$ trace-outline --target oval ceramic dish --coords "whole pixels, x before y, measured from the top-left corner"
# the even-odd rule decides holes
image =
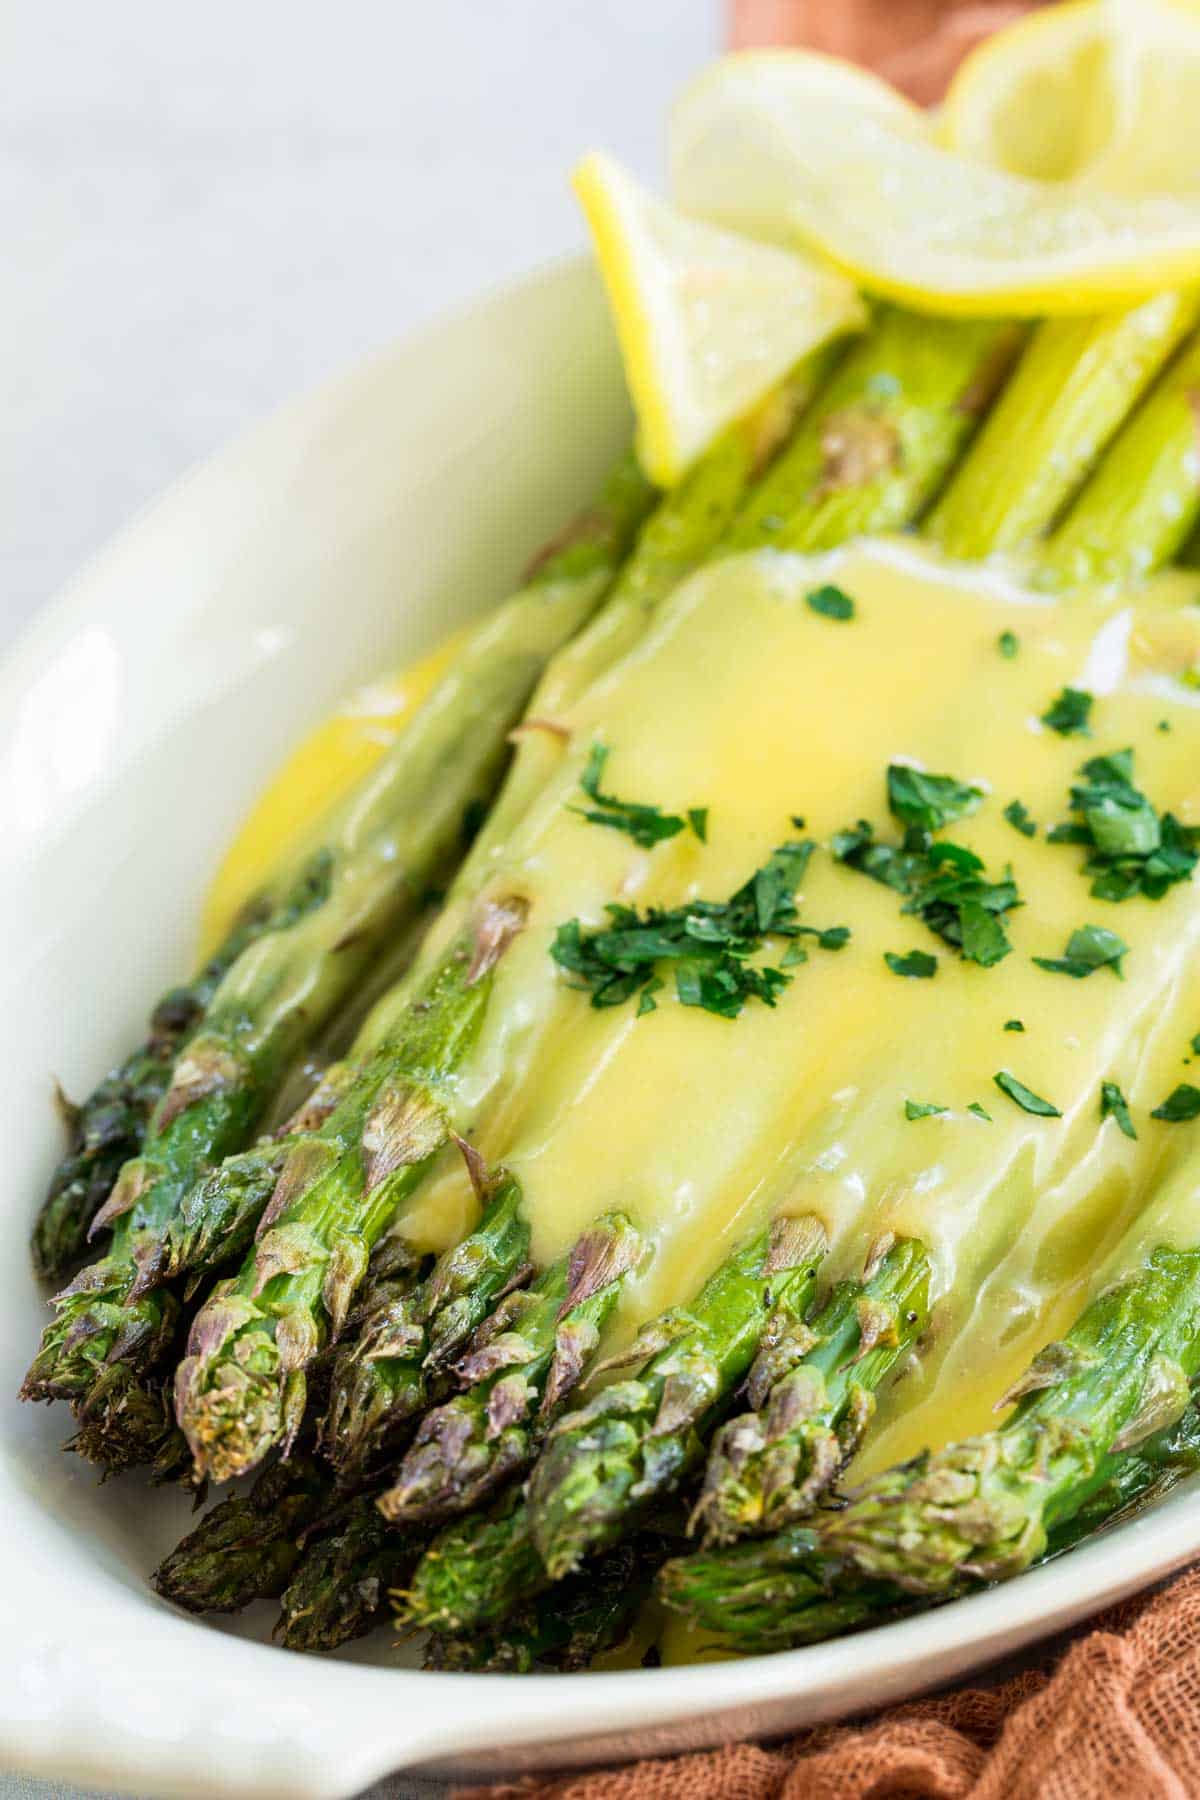
[[[1008,1653],[1161,1576],[1200,1551],[1200,1504],[1182,1487],[1160,1509],[1005,1587],[841,1642],[741,1662],[575,1677],[428,1674],[399,1666],[385,1630],[335,1661],[295,1656],[263,1642],[273,1611],[264,1604],[234,1630],[190,1620],[156,1599],[144,1576],[188,1524],[183,1498],[149,1493],[137,1476],[100,1487],[87,1467],[62,1454],[65,1413],[18,1406],[13,1396],[42,1316],[24,1245],[33,1206],[59,1146],[50,1076],[80,1093],[136,1034],[145,1004],[190,962],[199,892],[240,812],[285,748],[353,684],[414,654],[504,593],[527,555],[587,493],[629,428],[618,361],[591,268],[574,262],[513,286],[297,404],[187,480],[123,536],[37,622],[0,673],[0,1059],[6,1202],[0,1219],[4,1325],[0,1417],[0,1605],[6,1615],[0,1673],[0,1765],[101,1786],[165,1794],[342,1797],[401,1767],[480,1775],[659,1753],[786,1730],[897,1700]]]

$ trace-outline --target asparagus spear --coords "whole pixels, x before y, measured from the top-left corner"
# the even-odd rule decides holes
[[[894,1244],[885,1239],[872,1250],[863,1279],[839,1282],[819,1311],[807,1322],[786,1317],[778,1330],[769,1323],[747,1385],[751,1411],[722,1425],[711,1446],[702,1492],[693,1519],[709,1542],[730,1542],[744,1534],[774,1531],[807,1515],[857,1451],[874,1409],[873,1390],[927,1324],[929,1267],[925,1249],[913,1239]]]
[[[869,335],[849,352],[787,448],[749,498],[726,542],[737,551],[772,544],[782,549],[814,551],[831,548],[857,534],[900,529],[919,517],[939,488],[1004,380],[1021,344],[1021,328],[1008,321],[931,319],[888,306],[881,308]]]
[[[357,1338],[339,1351],[334,1364],[330,1398],[321,1429],[322,1448],[343,1478],[355,1479],[388,1448],[428,1403],[430,1372],[439,1370],[505,1292],[528,1277],[529,1228],[522,1215],[520,1187],[510,1177],[499,1177],[476,1231],[443,1254],[427,1280],[383,1295],[365,1313]]]
[[[1136,306],[1091,317],[1049,319],[1038,326],[1013,375],[984,426],[974,450],[939,501],[927,524],[928,535],[952,555],[973,559],[1023,544],[1045,532],[1083,481],[1112,436],[1200,314],[1200,295],[1190,292],[1160,294]]]
[[[126,1165],[91,1229],[116,1223],[110,1253],[64,1290],[23,1389],[26,1398],[78,1398],[106,1360],[129,1359],[138,1367],[154,1357],[169,1337],[172,1303],[148,1297],[170,1266],[163,1239],[191,1185],[211,1162],[237,1149],[254,1128],[299,1046],[332,1013],[384,940],[418,909],[430,877],[443,866],[460,836],[464,812],[491,793],[501,770],[507,737],[547,660],[595,607],[648,503],[647,485],[624,465],[597,509],[526,587],[480,628],[395,746],[339,811],[326,835],[325,898],[293,923],[264,935],[237,959],[213,994],[201,1028],[190,1038],[151,1121],[141,1156]]]
[[[588,1668],[598,1655],[623,1641],[652,1592],[655,1574],[680,1539],[659,1531],[647,1531],[615,1547],[580,1573],[522,1607],[494,1633],[451,1636],[434,1633],[427,1648],[426,1667],[442,1670],[485,1672],[527,1672],[540,1664],[568,1674]]]
[[[613,1384],[556,1422],[529,1482],[532,1539],[551,1578],[557,1579],[574,1569],[585,1555],[610,1546],[659,1498],[672,1492],[703,1454],[703,1440],[750,1367],[768,1320],[803,1319],[825,1248],[825,1233],[815,1218],[781,1219],[728,1257],[687,1309],[670,1310],[645,1326],[620,1362],[640,1364],[636,1376]]]
[[[1148,573],[1166,563],[1184,545],[1200,514],[1200,488],[1195,475],[1197,395],[1200,391],[1200,338],[1194,338],[1183,348],[1111,444],[1109,450],[1050,539],[1039,562],[1038,579],[1046,587],[1117,582]]]
[[[497,1628],[548,1585],[549,1578],[531,1536],[529,1507],[516,1487],[509,1489],[489,1512],[468,1515],[441,1528],[419,1561],[406,1588],[394,1591],[397,1624],[408,1630],[430,1629],[451,1637]]]
[[[1049,1530],[1072,1515],[1112,1475],[1113,1459],[1180,1417],[1187,1405],[1190,1380],[1200,1368],[1200,1252],[1160,1248],[1138,1269],[1094,1299],[1065,1339],[1042,1352],[1006,1399],[1020,1402],[1009,1420],[995,1431],[914,1459],[867,1481],[840,1512],[822,1515],[815,1529],[821,1554],[918,1594],[941,1594],[967,1576],[998,1580],[1019,1572],[1045,1551]]]
[[[176,1410],[200,1472],[224,1480],[253,1468],[274,1444],[290,1445],[303,1415],[307,1394],[305,1370],[325,1344],[338,1338],[367,1267],[371,1250],[451,1134],[448,1109],[455,1073],[469,1052],[486,1008],[496,965],[524,918],[524,904],[516,900],[488,905],[473,936],[456,945],[409,1014],[404,1031],[370,1060],[347,1095],[317,1130],[299,1139],[293,1154],[303,1158],[303,1179],[297,1194],[282,1175],[278,1209],[272,1202],[262,1217],[257,1245],[238,1275],[218,1285],[192,1325],[188,1352],[176,1373]]]
[[[470,1351],[453,1368],[454,1377],[467,1385],[466,1391],[424,1415],[413,1444],[378,1505],[390,1524],[431,1523],[472,1509],[529,1466],[542,1436],[580,1378],[617,1303],[624,1280],[640,1259],[643,1244],[626,1219],[618,1214],[604,1217],[580,1237],[569,1255],[550,1267],[527,1289],[507,1294],[477,1334]]]
[[[891,1582],[858,1578],[845,1570],[833,1577],[817,1555],[815,1532],[800,1525],[766,1538],[677,1557],[663,1565],[657,1580],[658,1597],[718,1647],[744,1654],[763,1653],[810,1643],[908,1614],[932,1603]],[[1200,1465],[1200,1408],[1193,1401],[1178,1422],[1153,1434],[1138,1448],[1111,1458],[1111,1473],[1078,1509],[1050,1530],[1042,1560],[1061,1554],[1097,1530],[1106,1528],[1154,1501]],[[980,1584],[967,1576],[939,1597],[946,1599]]]
[[[149,1467],[153,1484],[174,1481],[191,1486],[192,1469],[190,1451],[175,1421],[170,1380],[159,1370],[140,1377],[120,1361],[103,1370],[76,1412],[77,1431],[67,1446],[110,1476],[135,1467]]]
[[[262,1472],[247,1495],[229,1498],[216,1505],[157,1568],[150,1579],[161,1596],[195,1613],[235,1611],[256,1599],[273,1598],[282,1593],[299,1559],[302,1534],[329,1504],[328,1484],[310,1458],[298,1458],[274,1464]]]
[[[224,976],[245,949],[265,932],[293,925],[324,898],[327,875],[325,858],[311,858],[275,897],[264,892],[244,908],[219,949],[189,985],[174,988],[162,997],[152,1013],[147,1039],[102,1080],[80,1107],[67,1106],[71,1144],[56,1168],[30,1237],[36,1274],[47,1280],[60,1277],[85,1256],[93,1221],[108,1198],[123,1165],[140,1151],[148,1124],[168,1087],[173,1060],[197,1027]]]
[[[312,1536],[299,1554],[283,1594],[274,1636],[288,1649],[299,1651],[328,1651],[367,1633],[379,1619],[388,1589],[410,1571],[425,1545],[422,1537],[388,1532],[371,1498],[365,1495],[352,1500],[332,1523]]]

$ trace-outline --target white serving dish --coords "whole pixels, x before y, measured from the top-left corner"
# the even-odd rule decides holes
[[[58,1150],[50,1075],[79,1094],[136,1035],[149,1001],[190,963],[198,894],[234,821],[283,750],[349,686],[419,650],[506,591],[526,555],[585,498],[629,428],[619,368],[592,270],[574,261],[514,285],[295,405],[190,477],[120,538],[38,621],[0,671],[0,1068],[7,1202],[0,1224],[3,1313],[0,1425],[0,1767],[158,1794],[343,1797],[400,1767],[478,1775],[633,1757],[785,1731],[910,1696],[1014,1650],[1155,1579],[1200,1552],[1200,1504],[1183,1488],[1158,1510],[1008,1587],[847,1641],[739,1663],[563,1678],[429,1675],[397,1666],[385,1631],[338,1661],[294,1656],[245,1635],[270,1623],[265,1606],[248,1625],[210,1627],[177,1614],[152,1595],[143,1578],[188,1522],[185,1502],[130,1477],[104,1487],[62,1450],[66,1410],[22,1408],[12,1399],[43,1316],[24,1248],[33,1203]]]

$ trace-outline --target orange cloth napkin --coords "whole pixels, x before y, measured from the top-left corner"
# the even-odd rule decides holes
[[[1056,1645],[996,1686],[963,1688],[893,1708],[860,1724],[816,1727],[778,1748],[742,1744],[605,1771],[465,1790],[459,1800],[697,1800],[993,1800],[1191,1800],[1200,1794],[1200,1567],[1106,1614],[1084,1636]],[[730,40],[734,48],[801,42],[872,66],[923,104],[935,102],[969,46],[1029,7],[1018,0],[732,0]]]

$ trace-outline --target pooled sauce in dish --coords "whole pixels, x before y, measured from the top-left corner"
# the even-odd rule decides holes
[[[626,1295],[620,1329],[691,1294],[733,1244],[776,1210],[818,1213],[832,1237],[830,1276],[853,1267],[880,1232],[919,1233],[933,1255],[937,1301],[927,1342],[898,1373],[903,1410],[884,1393],[863,1468],[986,1425],[996,1398],[1041,1342],[1071,1321],[1106,1264],[1162,1239],[1200,1236],[1200,1177],[1158,1181],[1185,1146],[1181,1128],[1149,1117],[1178,1082],[1200,1021],[1200,883],[1116,903],[1093,896],[1080,845],[1046,840],[1046,828],[1073,820],[1069,793],[1087,759],[1132,748],[1132,780],[1159,813],[1200,824],[1200,614],[1198,578],[1173,575],[1129,593],[1052,600],[993,572],[942,563],[910,541],[878,541],[813,558],[751,554],[696,574],[663,608],[639,648],[560,721],[571,732],[560,770],[523,826],[494,891],[519,891],[529,903],[528,924],[500,964],[483,1036],[459,1087],[461,1122],[521,1179],[538,1259],[557,1257],[599,1212],[620,1207],[645,1231],[654,1252]],[[652,1010],[639,1013],[638,997],[599,1011],[550,958],[556,929],[577,918],[585,932],[606,923],[605,906],[677,908],[692,899],[728,900],[783,842],[816,841],[797,895],[803,925],[851,932],[841,949],[807,936],[773,1007],[751,996],[734,1020],[679,1002],[668,963]],[[1012,951],[989,967],[969,961],[905,906],[905,895],[834,858],[834,835],[868,820],[878,841],[898,845],[904,828],[888,809],[889,763],[947,775],[984,790],[978,808],[933,833],[980,856],[986,881],[1014,880],[1020,902],[1002,916]],[[691,827],[649,849],[584,819],[581,782],[593,744],[607,745],[604,790],[675,815],[705,808],[703,835]],[[436,1246],[470,1203],[461,1172],[450,1165],[421,1197],[413,1227]],[[1126,945],[1119,964],[1078,976],[1037,966],[1034,957],[1063,960],[1073,932],[1101,926]],[[1092,695],[1083,736],[1042,722],[1065,687]],[[1138,1137],[1101,1115],[1101,1082],[1117,1084]],[[754,963],[779,967],[787,944],[769,938]],[[1060,1117],[1025,1110],[1014,1092],[1050,1103]]]
[[[239,907],[269,878],[278,864],[295,853],[330,806],[345,795],[395,741],[401,729],[449,666],[462,637],[456,635],[416,662],[356,691],[297,745],[256,800],[236,834],[206,895],[201,924],[201,956],[215,952]]]

